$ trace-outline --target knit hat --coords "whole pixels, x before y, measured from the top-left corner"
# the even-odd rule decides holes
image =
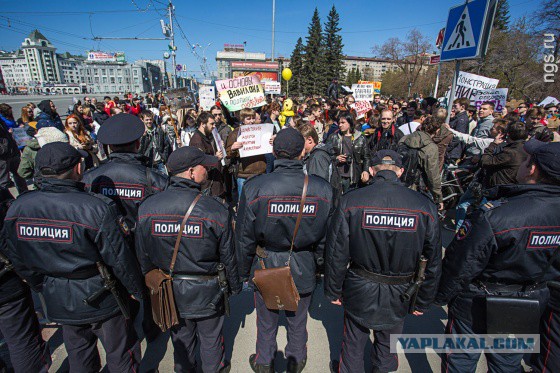
[[[69,142],[68,137],[65,133],[59,130],[55,127],[44,127],[39,129],[37,135],[35,136],[41,147],[42,147],[46,144],[54,142],[62,142],[67,143]]]

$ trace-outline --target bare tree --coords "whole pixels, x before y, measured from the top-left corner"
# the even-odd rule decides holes
[[[545,33],[554,35],[555,41],[555,46],[554,51],[555,61],[557,61],[560,54],[560,1],[556,0],[543,0],[538,11],[533,15],[532,22],[535,32],[541,36]]]
[[[399,69],[404,75],[407,86],[414,86],[420,75],[428,64],[428,60],[425,55],[430,49],[430,44],[426,36],[416,29],[412,29],[407,35],[405,41],[398,38],[391,38],[382,45],[372,47],[372,53],[377,57],[391,60],[397,65]]]

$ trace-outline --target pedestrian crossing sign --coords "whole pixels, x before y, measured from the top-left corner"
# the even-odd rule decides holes
[[[481,57],[485,54],[492,26],[497,0],[480,0],[468,1],[465,3],[455,6],[450,9],[442,45],[441,61],[445,61],[476,58]]]

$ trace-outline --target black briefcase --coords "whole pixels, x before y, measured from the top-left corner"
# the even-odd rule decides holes
[[[539,334],[540,311],[539,302],[537,299],[505,296],[488,295],[486,298],[486,318],[487,334]]]

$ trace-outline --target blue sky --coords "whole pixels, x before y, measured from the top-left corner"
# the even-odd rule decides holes
[[[0,49],[7,50],[17,49],[25,37],[36,27],[57,47],[57,52],[68,51],[75,54],[85,54],[85,50],[124,51],[129,62],[142,58],[151,59],[160,58],[167,49],[167,41],[117,41],[113,40],[93,41],[92,36],[135,37],[162,37],[160,22],[168,0],[128,0],[94,1],[59,0],[55,1],[35,0],[15,1],[0,0]],[[333,3],[340,13],[344,51],[348,55],[371,56],[371,47],[382,43],[391,37],[403,38],[414,26],[435,42],[438,30],[443,27],[450,7],[461,2],[456,0],[413,1],[409,0],[380,1],[364,0],[336,1],[276,0],[276,20],[275,55],[290,56],[298,37],[305,38],[314,8],[318,7],[323,25]],[[248,51],[265,52],[269,57],[271,49],[272,0],[209,1],[175,0],[177,20],[190,43],[205,46],[211,43],[205,52],[211,70],[215,70],[216,51],[221,50],[224,43],[241,44],[246,41]],[[180,31],[176,29],[177,63],[187,64],[190,75],[200,76],[200,65],[188,46]],[[509,0],[511,20],[528,15],[540,6],[542,0]],[[203,52],[199,47],[198,52],[201,57]]]

